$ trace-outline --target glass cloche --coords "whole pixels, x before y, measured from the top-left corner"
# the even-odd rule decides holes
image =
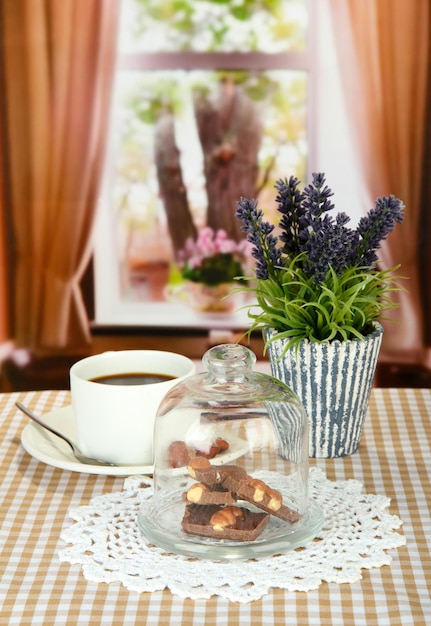
[[[156,416],[154,436],[154,492],[152,497],[142,505],[138,518],[139,525],[148,540],[169,551],[189,556],[214,559],[231,559],[273,555],[303,545],[316,536],[323,524],[322,511],[308,495],[308,424],[304,408],[296,396],[285,384],[270,376],[252,371],[256,358],[253,352],[242,345],[224,344],[209,349],[202,359],[207,372],[190,377],[175,386],[164,398]]]

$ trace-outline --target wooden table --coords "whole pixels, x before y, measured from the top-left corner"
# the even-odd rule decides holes
[[[215,625],[326,624],[348,626],[352,624],[418,625],[431,624],[431,603],[430,594],[431,564],[430,475],[431,389],[373,389],[364,435],[359,452],[343,459],[310,461],[323,469],[330,480],[354,478],[362,482],[367,492],[391,497],[390,513],[401,517],[407,545],[391,551],[392,561],[390,566],[363,571],[363,579],[357,583],[340,585],[323,583],[317,591],[293,593],[275,589],[258,601],[247,604],[229,602],[218,597],[199,601],[185,600],[166,591],[140,594],[127,591],[120,583],[98,584],[85,581],[80,566],[59,562],[58,551],[66,546],[59,537],[62,529],[72,523],[68,514],[69,508],[87,504],[95,495],[121,490],[124,478],[77,473],[56,468],[36,460],[23,449],[20,438],[27,419],[14,406],[18,399],[40,414],[71,403],[68,391],[49,391],[0,394],[0,625],[44,624],[80,624],[200,624]]]

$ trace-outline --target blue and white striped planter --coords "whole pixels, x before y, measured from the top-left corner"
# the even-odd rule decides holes
[[[377,323],[375,331],[367,336],[364,340],[354,339],[344,342],[336,341],[325,343],[318,343],[304,340],[300,343],[297,354],[295,348],[291,348],[281,357],[287,342],[281,339],[269,344],[268,349],[272,375],[286,384],[296,393],[303,405],[307,414],[309,423],[309,456],[319,458],[333,458],[352,454],[358,449],[365,420],[383,334],[383,326]],[[266,330],[265,339],[275,335],[275,330]]]

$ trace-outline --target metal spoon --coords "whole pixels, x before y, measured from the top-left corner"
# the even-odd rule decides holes
[[[116,466],[115,464],[88,457],[82,453],[74,442],[68,437],[62,433],[56,430],[38,418],[32,411],[27,408],[20,402],[16,402],[16,406],[31,419],[41,426],[49,431],[53,434],[62,439],[70,446],[76,459],[81,463],[93,465]]]

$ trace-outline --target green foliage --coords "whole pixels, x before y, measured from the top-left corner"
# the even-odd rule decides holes
[[[204,258],[199,266],[193,267],[187,264],[183,267],[182,274],[185,279],[195,282],[200,282],[210,286],[214,286],[226,282],[233,282],[236,277],[243,272],[242,266],[238,259],[231,253],[226,253]]]
[[[181,110],[182,103],[178,80],[173,77],[166,78],[159,72],[156,80],[153,73],[148,76],[144,76],[139,82],[135,92],[126,100],[126,105],[141,123],[152,125],[165,113],[174,113]]]
[[[288,10],[289,5],[303,6],[302,0],[128,0],[138,9],[133,24],[134,36],[138,41],[148,36],[149,40],[155,26],[163,27],[163,49],[190,50],[223,51],[238,49],[238,29],[241,29],[241,50],[247,51],[262,50],[266,53],[264,39],[269,40],[281,49],[305,49],[305,30],[301,21],[297,19],[297,12]]]
[[[248,287],[244,289],[255,295],[260,312],[255,312],[253,307],[249,308],[248,315],[253,321],[247,335],[256,330],[271,328],[277,331],[265,344],[265,350],[269,343],[280,338],[288,339],[286,349],[297,345],[304,339],[315,342],[326,342],[334,340],[346,341],[355,338],[361,339],[374,330],[374,321],[385,319],[381,317],[384,312],[393,309],[397,306],[390,297],[390,293],[400,289],[396,281],[399,277],[392,274],[398,267],[387,270],[369,270],[371,268],[351,267],[338,277],[333,270],[329,269],[324,282],[318,286],[300,267],[300,257],[295,257],[288,266],[280,270],[277,279],[258,280],[254,287]]]

